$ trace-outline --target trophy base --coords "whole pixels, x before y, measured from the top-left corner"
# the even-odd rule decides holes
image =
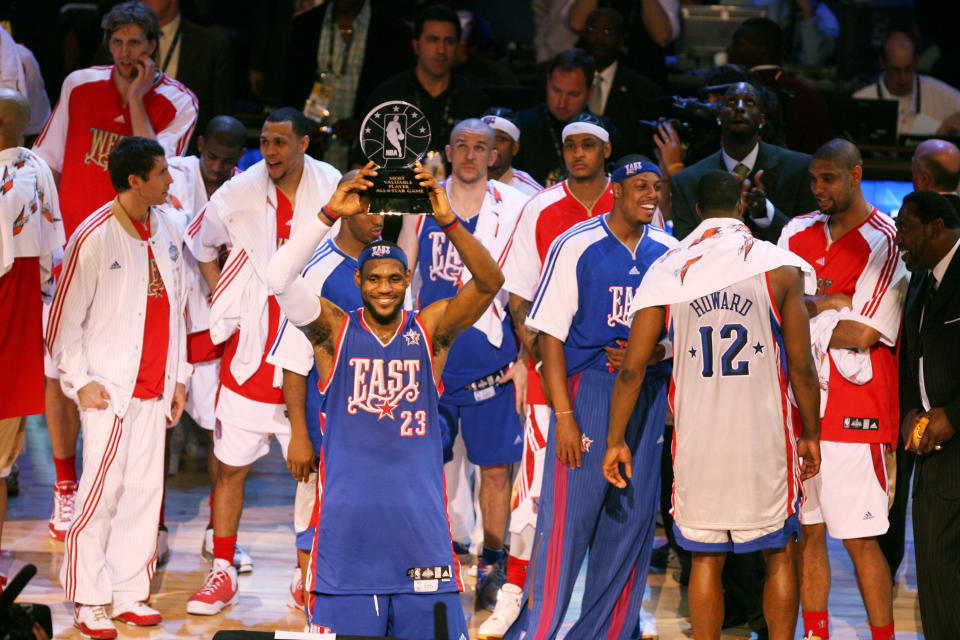
[[[412,214],[416,215],[433,214],[433,209],[426,189],[417,183],[413,170],[408,168],[393,169],[379,168],[377,177],[372,178],[374,186],[366,192],[370,199],[369,214]]]

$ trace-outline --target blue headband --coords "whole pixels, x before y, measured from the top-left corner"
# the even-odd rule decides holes
[[[357,260],[358,267],[361,271],[365,263],[372,259],[395,259],[402,263],[403,266],[406,270],[408,266],[406,254],[398,247],[383,243],[384,244],[374,244],[365,248],[360,254]]]
[[[661,172],[657,164],[643,161],[645,162],[632,162],[618,168],[611,174],[611,182],[621,182],[640,173],[649,172],[655,173],[658,177],[662,177]]]

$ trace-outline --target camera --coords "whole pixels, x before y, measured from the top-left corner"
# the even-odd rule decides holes
[[[694,162],[714,152],[720,145],[720,128],[717,119],[720,103],[703,102],[694,97],[670,96],[656,105],[657,111],[669,122],[676,132],[681,142],[687,145],[687,164]],[[638,144],[640,149],[652,157],[657,148],[653,136],[661,122],[650,120],[638,120]]]

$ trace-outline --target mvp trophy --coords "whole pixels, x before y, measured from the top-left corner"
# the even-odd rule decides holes
[[[369,112],[361,126],[359,137],[361,149],[366,158],[375,164],[378,175],[372,179],[374,186],[368,191],[371,201],[369,212],[373,214],[429,214],[433,212],[427,192],[416,180],[412,166],[424,157],[429,147],[431,136],[430,125],[424,113],[415,105],[402,101],[389,101],[379,105]]]

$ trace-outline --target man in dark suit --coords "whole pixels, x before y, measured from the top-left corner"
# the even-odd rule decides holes
[[[960,217],[960,199],[956,194],[960,177],[960,150],[953,144],[944,140],[930,139],[919,144],[915,150],[911,164],[913,188],[917,191],[932,191],[941,194],[953,207]],[[909,499],[910,480],[914,470],[916,455],[905,447],[903,439],[896,453],[896,478],[892,485],[894,489],[894,499],[888,514],[889,530],[877,539],[890,566],[891,574],[896,574],[904,553],[906,518],[906,510]],[[901,417],[910,409],[901,406]]]
[[[619,130],[624,143],[623,152],[630,153],[636,151],[638,146],[637,119],[651,115],[645,113],[648,101],[663,94],[662,89],[650,79],[631,68],[618,58],[624,43],[624,19],[616,9],[600,8],[588,14],[584,35],[584,48],[594,59],[596,68],[589,105],[590,112],[609,118]]]
[[[960,424],[960,299],[960,217],[944,197],[928,190],[907,195],[896,221],[898,246],[908,269],[914,273],[908,297],[902,333],[900,369],[900,404],[904,414],[901,437],[918,456],[913,499],[913,520],[919,604],[924,634],[928,640],[955,638],[960,625],[960,520],[960,438],[955,437]],[[917,446],[911,440],[916,419],[930,419]]]
[[[380,83],[366,99],[365,113],[381,103],[391,100],[404,100],[419,106],[430,123],[431,137],[430,147],[425,164],[432,169],[443,162],[443,150],[456,123],[468,117],[476,117],[488,108],[489,100],[486,94],[475,84],[454,70],[458,48],[461,44],[462,29],[457,12],[443,5],[432,5],[421,9],[414,23],[412,45],[416,61],[412,69],[403,70]]]
[[[335,40],[324,50],[320,49],[324,29],[330,31],[346,45],[341,48],[349,52],[354,40],[363,32],[366,38],[362,44],[364,53],[352,102],[353,106],[351,115],[335,119],[331,127],[348,148],[356,139],[364,115],[368,95],[384,80],[412,66],[414,58],[410,43],[410,30],[403,21],[391,14],[383,3],[373,3],[368,0],[328,0],[293,18],[290,44],[289,65],[285,78],[283,97],[284,104],[298,108],[303,106],[321,73],[335,75],[351,72]],[[390,54],[380,56],[371,54],[376,49]],[[360,21],[366,21],[366,28],[360,29]],[[321,58],[329,68],[320,68]]]
[[[681,240],[700,223],[694,208],[696,189],[701,177],[710,170],[721,169],[729,171],[742,180],[745,204],[744,221],[757,238],[775,243],[788,219],[796,215],[807,213],[818,208],[809,186],[808,168],[811,156],[761,142],[759,138],[764,122],[762,99],[756,89],[748,83],[736,83],[725,92],[717,118],[721,126],[721,149],[675,175],[672,181],[672,215],[675,236]]]
[[[161,31],[157,52],[157,64],[160,69],[186,86],[196,95],[198,102],[198,118],[189,149],[195,151],[198,132],[203,131],[208,121],[216,115],[230,115],[234,114],[233,97],[233,58],[228,40],[225,36],[197,25],[183,18],[180,13],[178,0],[145,0],[145,3],[156,13]]]
[[[515,165],[527,172],[538,182],[547,188],[567,178],[561,135],[564,126],[580,114],[589,111],[588,104],[592,94],[596,66],[593,57],[579,47],[558,52],[550,62],[546,72],[545,86],[546,90],[545,102],[520,112],[516,119],[524,143],[514,161]],[[602,127],[608,131],[612,150],[610,157],[622,156],[623,141],[619,130],[608,118],[598,115]]]

